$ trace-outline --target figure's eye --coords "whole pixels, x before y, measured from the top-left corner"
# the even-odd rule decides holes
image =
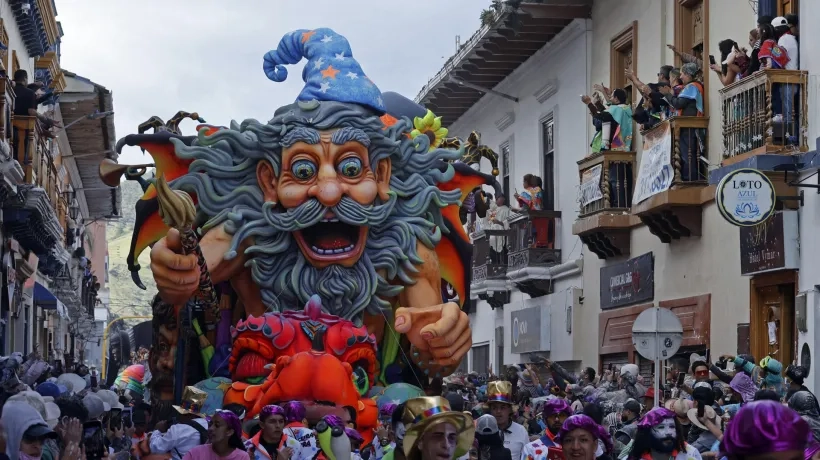
[[[316,173],[316,165],[312,162],[308,160],[297,160],[291,167],[291,172],[297,179],[302,180],[307,180],[313,177]]]
[[[360,159],[355,157],[351,157],[343,160],[338,164],[337,169],[339,173],[347,177],[357,177],[361,173],[362,169],[362,163]]]

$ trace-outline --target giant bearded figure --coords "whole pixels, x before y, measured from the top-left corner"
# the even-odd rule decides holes
[[[365,326],[379,340],[404,333],[412,347],[411,360],[430,377],[451,373],[472,345],[468,317],[457,304],[442,302],[443,267],[436,251],[445,238],[452,239],[459,226],[449,225],[443,213],[448,207],[457,209],[463,194],[456,178],[464,165],[450,163],[461,155],[457,150],[431,148],[436,136],[410,136],[413,126],[407,118],[392,118],[380,92],[352,56],[347,40],[329,29],[293,31],[282,39],[279,48],[265,55],[264,71],[271,80],[284,81],[288,74],[284,66],[308,59],[303,75],[306,85],[294,104],[280,108],[266,124],[251,119],[224,129],[201,129],[197,138],[187,142],[172,137],[176,158],[188,164],[188,171],[171,180],[172,188],[188,191],[195,197],[200,218],[201,247],[214,284],[229,281],[248,315],[259,316],[269,311],[301,310],[314,294],[320,297],[323,311]],[[200,274],[196,256],[182,254],[179,233],[172,229],[151,249],[151,268],[162,300],[180,307],[197,291]],[[467,191],[488,180],[477,172]]]

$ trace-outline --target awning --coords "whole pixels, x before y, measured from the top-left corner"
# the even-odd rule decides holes
[[[34,291],[34,303],[45,310],[56,310],[62,318],[69,318],[68,311],[64,304],[58,299],[54,295],[50,290],[38,282],[35,282]]]

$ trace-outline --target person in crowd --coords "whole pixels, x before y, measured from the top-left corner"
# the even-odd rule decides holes
[[[647,454],[653,458],[672,458],[676,460],[702,459],[700,453],[693,447],[686,443],[682,430],[675,413],[663,407],[653,409],[646,414],[638,424],[638,429],[633,441],[624,451],[630,460],[644,459]]]
[[[751,458],[764,458],[783,460],[802,457],[809,442],[811,431],[807,422],[791,409],[778,402],[770,401],[756,401],[748,404],[741,408],[726,429],[719,449],[728,460],[739,460]]]
[[[496,420],[492,415],[486,414],[479,417],[476,421],[476,431],[475,435],[478,460],[511,460],[512,458],[509,449],[505,448],[499,430]]]
[[[156,424],[154,431],[148,435],[148,442],[151,453],[169,453],[174,460],[180,460],[193,448],[206,442],[208,438],[208,423],[205,418],[200,412],[207,397],[207,393],[189,385],[183,392],[181,406],[172,406],[180,415],[180,420],[169,427],[167,421],[163,420]]]
[[[408,460],[425,460],[449,458],[457,458],[468,453],[473,443],[475,434],[475,426],[471,417],[461,412],[452,411],[446,399],[438,396],[413,398],[406,401],[407,418],[412,419],[413,423],[408,428],[404,436],[403,451]],[[507,391],[511,392],[510,382],[505,382],[508,386]],[[513,455],[512,458],[521,458]]]
[[[779,398],[783,398],[785,396],[786,390],[783,378],[781,374],[783,370],[783,364],[769,356],[767,356],[760,361],[759,365],[762,371],[762,380],[760,383],[760,388],[773,390],[777,393]]]
[[[513,459],[520,459],[523,448],[529,443],[529,437],[527,429],[521,425],[513,421],[512,416],[516,409],[513,400],[513,387],[511,382],[507,381],[494,381],[488,383],[487,390],[487,404],[489,409],[489,413],[495,417],[500,431],[504,440],[504,447],[510,450]]]
[[[761,69],[785,69],[791,59],[787,51],[778,45],[777,36],[771,24],[765,24],[760,26],[760,36],[761,43],[758,55]]]
[[[404,460],[405,456],[403,447],[404,443],[404,439],[406,432],[406,427],[410,425],[413,421],[410,417],[410,413],[406,411],[406,403],[401,403],[396,406],[391,415],[390,428],[390,435],[395,446],[393,449],[387,451],[382,459],[387,460]]]
[[[209,444],[195,446],[184,455],[184,460],[250,460],[241,439],[241,422],[235,414],[229,411],[218,410],[211,418],[208,428],[208,434]]]
[[[618,451],[630,443],[634,438],[638,428],[638,422],[642,413],[642,406],[634,399],[628,399],[623,405],[621,413],[621,419],[622,425],[615,433],[614,437],[616,442],[620,444]]]
[[[542,202],[543,198],[543,191],[539,186],[535,175],[527,174],[523,178],[523,183],[524,191],[520,195],[517,191],[513,194],[522,210],[542,210],[543,206]]]
[[[563,424],[572,413],[569,404],[563,399],[556,398],[546,401],[542,410],[542,419],[546,426],[544,433],[540,438],[527,444],[523,449],[521,456],[522,460],[547,460],[548,448],[560,446],[555,440]]]
[[[729,39],[720,41],[718,45],[720,53],[720,63],[711,64],[710,68],[716,73],[721,84],[725,86],[740,80],[748,69],[749,65],[749,60],[745,49],[740,48],[736,41]]]
[[[820,440],[820,412],[817,408],[818,403],[816,398],[811,392],[805,391],[797,391],[787,400],[788,407],[797,412],[808,424],[815,440]]]
[[[283,433],[285,425],[285,410],[281,407],[277,405],[267,405],[260,411],[259,418],[262,429],[253,437],[246,442],[246,446],[254,460],[276,460],[279,454],[280,447],[282,444]],[[288,453],[292,454],[292,449],[286,448]]]
[[[675,97],[673,91],[667,87],[660,88],[670,106],[677,110],[677,116],[700,117],[704,116],[704,107],[703,102],[704,88],[698,77],[700,70],[695,63],[686,63],[682,68],[681,77],[686,87]],[[704,129],[688,128],[682,128],[679,135],[680,159],[680,176],[683,181],[696,180],[702,179],[700,160],[701,153],[704,149],[705,141],[705,133]]]
[[[684,52],[678,49],[672,44],[668,44],[667,48],[671,50],[674,54],[680,58],[683,63],[690,63],[694,64],[699,68],[703,68],[703,61],[701,55],[692,54]]]
[[[310,457],[316,454],[319,450],[316,437],[314,431],[307,427],[306,414],[306,408],[301,402],[295,401],[291,401],[282,405],[285,426],[281,431],[282,440],[279,445],[292,448],[297,458]],[[277,420],[276,426],[279,425]]]
[[[612,91],[611,95],[608,96],[610,101],[609,105],[605,107],[601,102],[594,104],[591,98],[585,95],[581,97],[582,102],[587,106],[594,120],[600,121],[600,129],[596,133],[591,146],[593,152],[612,150],[625,151],[630,151],[632,142],[632,109],[627,100],[626,92],[619,88]]]
[[[6,453],[11,460],[21,460],[40,459],[43,453],[43,447],[45,439],[55,439],[59,436],[48,426],[38,411],[24,401],[9,401],[3,404],[1,421],[5,429],[6,447]],[[74,451],[75,455],[79,455],[79,445],[66,447],[65,452]]]
[[[692,427],[690,430],[687,441],[690,444],[702,454],[712,451],[715,443],[719,441],[718,437],[712,430],[709,425],[719,427],[719,420],[716,412],[711,405],[707,405],[701,401],[695,400],[695,407],[689,410],[687,414]]]
[[[794,14],[786,14],[785,17],[789,25],[790,31],[791,33],[799,43],[799,19],[798,15]]]
[[[613,445],[608,431],[587,415],[579,414],[567,418],[555,438],[562,450],[565,458],[570,458],[580,460],[610,460],[608,453],[612,451]]]
[[[507,221],[511,213],[510,207],[507,205],[506,198],[503,194],[499,194],[495,200],[495,208],[490,210],[488,217],[489,225],[489,230],[509,230],[509,224]],[[495,263],[501,263],[507,260],[506,255],[506,242],[504,237],[493,235],[489,237],[490,248],[492,249],[491,258]]]
[[[779,47],[785,50],[789,58],[789,62],[785,66],[786,70],[799,70],[799,46],[796,38],[792,33],[788,20],[784,17],[780,16],[773,19],[771,24],[774,29],[775,36]]]
[[[784,373],[789,380],[788,390],[784,400],[788,402],[793,394],[799,391],[811,392],[804,384],[804,380],[808,375],[808,371],[804,366],[798,365],[789,365]],[[820,414],[820,404],[815,406]],[[817,403],[817,399],[815,396],[815,400]]]

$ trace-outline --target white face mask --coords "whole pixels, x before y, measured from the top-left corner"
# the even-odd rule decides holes
[[[659,424],[654,426],[651,431],[654,437],[658,439],[663,439],[670,438],[675,439],[677,435],[675,422],[674,419],[668,418],[662,420]]]
[[[403,422],[398,422],[395,429],[395,437],[398,441],[402,441],[405,435],[406,431],[406,430],[405,426]]]

